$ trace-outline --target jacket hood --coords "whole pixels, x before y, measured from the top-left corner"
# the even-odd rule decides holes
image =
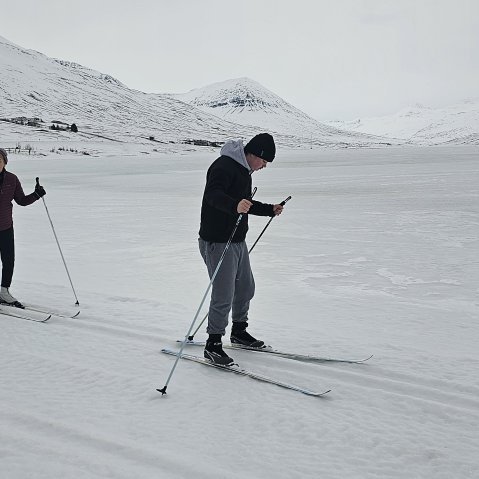
[[[225,143],[220,152],[221,156],[227,156],[231,158],[247,169],[250,173],[252,171],[248,164],[245,156],[243,142],[242,140],[230,140]]]

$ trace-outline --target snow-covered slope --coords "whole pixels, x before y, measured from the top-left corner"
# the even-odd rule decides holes
[[[69,124],[74,123],[78,125],[81,133],[91,133],[122,141],[141,141],[153,135],[157,140],[178,142],[188,138],[197,138],[220,141],[232,136],[250,136],[255,130],[229,123],[202,112],[166,95],[145,93],[130,89],[111,76],[89,69],[78,64],[50,58],[38,52],[24,49],[0,37],[0,118],[8,118],[21,116],[42,118],[48,127],[51,121],[59,120]]]
[[[466,100],[461,103],[442,108],[433,109],[420,105],[404,108],[394,115],[382,117],[359,119],[347,122],[328,122],[333,126],[359,132],[406,140],[407,143],[422,145],[460,144],[479,144],[479,98]]]
[[[278,143],[284,146],[301,147],[309,144],[335,146],[367,146],[381,143],[380,139],[370,137],[361,133],[348,134],[331,127],[325,127],[274,95],[263,89],[259,91],[263,97],[255,96],[256,103],[269,106],[260,110],[261,121],[241,121],[240,115],[232,115],[228,118],[221,118],[210,113],[221,113],[216,109],[204,110],[166,94],[149,94],[128,88],[113,77],[74,63],[50,58],[38,52],[22,48],[0,37],[0,118],[25,117],[42,119],[46,128],[53,121],[61,121],[69,124],[74,123],[79,127],[80,135],[111,140],[142,143],[149,142],[150,137],[165,144],[181,143],[191,139],[221,142],[229,138],[248,138],[257,133],[259,128],[276,133]],[[295,127],[285,128],[289,123]]]
[[[262,130],[273,131],[301,138],[304,143],[315,142],[320,139],[325,143],[347,143],[360,144],[381,142],[380,138],[372,138],[357,132],[345,131],[319,122],[270,91],[254,80],[244,77],[213,84],[181,94],[171,96],[199,108],[205,112],[213,114],[221,118],[243,125],[254,125]]]

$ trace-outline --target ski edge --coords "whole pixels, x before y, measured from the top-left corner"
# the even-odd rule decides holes
[[[360,364],[364,363],[373,357],[373,355],[362,359],[347,359],[315,356],[284,352],[267,347],[261,349],[231,344],[223,344],[223,348],[235,350],[244,350],[275,355],[283,358],[306,362],[334,362],[341,363]],[[186,345],[199,346],[205,347],[205,341],[186,340]],[[184,340],[177,340],[176,343],[183,343]]]
[[[296,391],[309,396],[316,397],[322,397],[332,391],[330,389],[320,392],[311,391],[311,390],[273,379],[240,367],[226,366],[215,364],[208,360],[197,356],[182,353],[183,354],[179,358],[188,360],[212,367],[244,376],[250,377],[257,380],[282,387],[286,389]],[[161,350],[162,353],[178,357],[179,351],[173,351],[165,348]]]

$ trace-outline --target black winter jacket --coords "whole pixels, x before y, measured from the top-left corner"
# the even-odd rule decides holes
[[[214,161],[208,170],[202,204],[201,215],[201,221],[199,235],[204,241],[226,243],[234,229],[238,217],[237,206],[242,199],[247,199],[251,196],[252,188],[251,176],[246,168],[233,159],[227,156],[221,156]],[[274,216],[273,204],[267,204],[252,200],[253,204],[248,213],[244,214],[232,241],[237,242],[244,241],[248,230],[248,214],[262,216]]]

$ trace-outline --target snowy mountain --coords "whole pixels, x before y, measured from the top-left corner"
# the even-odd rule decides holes
[[[230,138],[249,138],[258,132],[258,123],[238,122],[239,116],[224,119],[167,94],[149,94],[128,88],[113,77],[71,62],[50,58],[38,52],[25,49],[0,37],[0,120],[22,117],[26,119],[40,118],[43,122],[35,120],[36,132],[51,138],[52,132],[48,128],[53,120],[68,125],[75,123],[79,128],[79,137],[105,141],[117,141],[139,143],[155,142],[155,146],[195,142],[199,144],[210,142],[223,142]],[[260,126],[264,130],[275,132],[279,144],[291,147],[305,146],[304,131],[307,137],[307,144],[335,146],[370,146],[381,141],[360,133],[349,134],[332,127],[321,127],[303,113],[274,96],[276,111],[271,95],[266,95],[264,89],[259,91],[264,98],[257,96],[255,100],[258,104],[270,105],[263,113],[274,120],[269,121],[265,115]],[[293,115],[297,118],[297,128],[286,130],[279,127],[288,123]],[[64,139],[72,135],[68,132],[62,132]],[[57,137],[60,133],[55,132],[52,136]]]
[[[403,140],[408,144],[427,145],[470,144],[479,144],[479,98],[466,100],[461,103],[442,108],[433,109],[421,105],[417,105],[403,109],[394,115],[390,116],[362,119],[346,122],[328,122],[333,126],[359,132]]]
[[[207,113],[213,114],[226,120],[243,125],[253,125],[262,130],[282,133],[300,138],[306,143],[319,138],[326,143],[333,142],[357,143],[382,141],[377,138],[368,138],[364,136],[319,122],[270,91],[254,80],[245,77],[212,84],[202,88],[191,90],[190,92],[171,96],[196,107]]]
[[[168,142],[181,142],[188,138],[201,138],[207,140],[223,140],[232,136],[250,135],[254,131],[246,127],[241,128],[204,113],[166,95],[145,93],[130,89],[111,76],[89,69],[78,64],[50,58],[38,52],[24,49],[0,37],[0,118],[25,117],[43,119],[48,127],[52,120],[78,124],[81,134],[99,135],[108,139],[123,141],[148,141],[148,137],[154,137],[158,140]]]

